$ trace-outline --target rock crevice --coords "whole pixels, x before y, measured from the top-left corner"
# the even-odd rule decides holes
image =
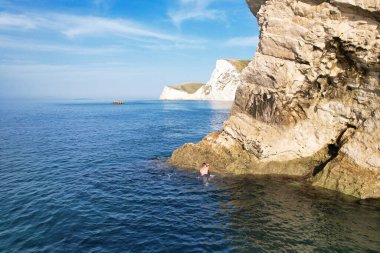
[[[348,137],[353,135],[354,131],[348,131],[351,129],[357,129],[356,127],[350,124],[347,124],[347,128],[342,131],[341,132],[334,143],[330,144],[327,145],[328,151],[329,152],[327,152],[329,156],[326,161],[322,161],[319,165],[314,168],[311,173],[307,174],[306,177],[314,177],[319,173],[332,161],[338,156],[339,152],[343,145],[345,141]]]

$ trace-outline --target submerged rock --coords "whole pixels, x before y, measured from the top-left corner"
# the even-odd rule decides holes
[[[260,42],[253,61],[243,70],[242,83],[237,90],[230,118],[225,122],[224,130],[207,136],[199,144],[187,144],[173,153],[170,162],[178,166],[195,167],[205,161],[211,162],[215,168],[225,172],[240,173],[293,175],[308,178],[313,185],[339,191],[360,198],[380,198],[380,4],[375,0],[350,1],[346,0],[323,1],[319,0],[247,0],[248,5],[258,20],[260,31]]]
[[[160,100],[206,100],[229,101],[234,101],[235,95],[237,88],[241,83],[241,73],[243,69],[247,66],[250,61],[246,60],[237,60],[227,59],[225,60],[219,60],[216,62],[216,66],[212,74],[210,79],[207,84],[198,86],[196,90],[191,90],[194,92],[190,92],[184,88],[188,87],[189,85],[193,85],[193,83],[177,86],[165,86],[163,91],[160,97]]]

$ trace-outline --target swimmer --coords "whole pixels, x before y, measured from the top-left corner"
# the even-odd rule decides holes
[[[210,165],[207,163],[203,163],[202,166],[199,171],[202,179],[204,183],[208,183],[210,177],[209,168]]]
[[[211,166],[207,163],[203,163],[202,166],[199,171],[202,177],[203,176],[208,176],[209,174],[209,166]]]

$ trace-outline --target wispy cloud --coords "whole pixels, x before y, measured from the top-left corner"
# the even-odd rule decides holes
[[[74,39],[80,37],[106,37],[107,39],[119,37],[123,39],[138,40],[138,41],[147,40],[159,43],[188,44],[189,45],[202,43],[201,40],[176,35],[160,31],[159,29],[149,28],[142,24],[132,20],[122,19],[116,19],[93,16],[83,16],[53,13],[26,14],[20,15],[2,12],[4,13],[0,13],[0,29],[12,29],[17,32],[21,29],[32,29],[42,31],[52,31],[63,35],[70,39]]]
[[[21,15],[5,13],[0,13],[0,28],[6,28],[10,29],[12,28],[31,29],[36,28],[40,22],[41,21],[37,19],[39,18],[31,18],[25,15]]]
[[[110,0],[93,0],[93,4],[98,7],[107,8],[109,6],[110,2]]]
[[[176,42],[181,41],[185,41],[185,39],[178,36],[173,35],[158,31],[159,30],[153,30],[133,21],[118,19],[108,19],[106,18],[89,16],[85,17],[61,15],[55,17],[58,22],[65,24],[61,31],[62,33],[71,38],[82,36],[100,36],[109,35],[132,38],[149,38],[167,41],[171,41]]]
[[[228,39],[224,44],[225,46],[236,47],[252,47],[257,46],[257,45],[259,41],[259,37],[257,36],[250,36],[246,37],[237,37]]]
[[[61,44],[50,44],[44,43],[28,40],[22,40],[22,41],[18,38],[8,37],[4,36],[0,36],[0,48],[11,49],[26,51],[44,52],[49,53],[51,52],[56,53],[60,53],[80,55],[108,55],[114,53],[119,53],[128,52],[127,48],[119,46],[107,46],[95,47],[73,46]]]
[[[171,19],[172,22],[175,26],[180,27],[182,23],[191,20],[223,20],[225,15],[224,11],[219,10],[211,8],[212,3],[216,2],[216,0],[178,0],[178,6],[176,9],[172,9],[168,11],[168,15]]]

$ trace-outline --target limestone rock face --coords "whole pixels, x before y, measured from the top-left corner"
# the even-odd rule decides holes
[[[160,97],[160,100],[206,100],[229,101],[234,101],[235,95],[237,88],[241,83],[241,73],[243,69],[247,66],[250,61],[238,60],[223,60],[225,59],[216,61],[216,66],[213,72],[209,81],[205,85],[201,87],[194,93],[190,93],[180,89],[181,90],[169,86],[165,86],[163,91]]]
[[[225,123],[224,130],[206,137],[198,144],[188,144],[176,151],[170,159],[172,163],[182,166],[195,167],[206,160],[216,165],[215,169],[237,173],[281,174],[308,177],[312,184],[338,191],[361,198],[380,198],[380,14],[380,2],[376,0],[334,0],[330,1],[310,0],[247,0],[248,5],[258,20],[260,31],[260,43],[254,59],[242,73],[242,84],[238,87],[230,118]],[[199,158],[189,158],[185,161],[181,158],[196,151]]]

